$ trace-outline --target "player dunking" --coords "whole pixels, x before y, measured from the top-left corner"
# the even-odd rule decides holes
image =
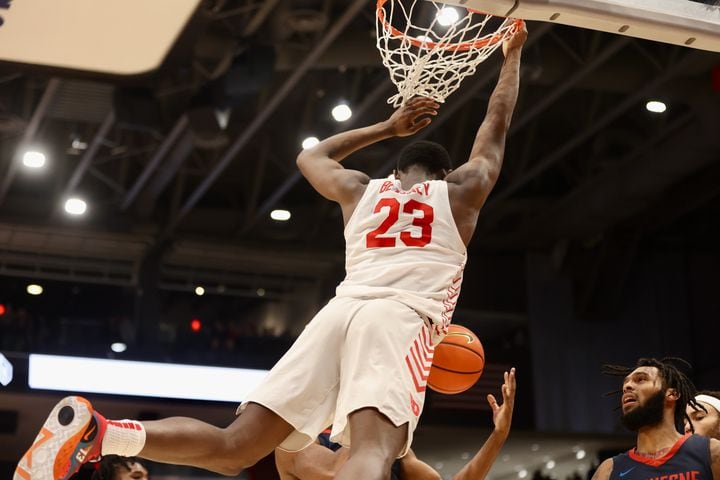
[[[622,413],[621,422],[629,429],[637,433],[637,446],[626,453],[605,460],[598,468],[592,480],[720,480],[720,441],[689,433],[683,434],[687,405],[697,408],[694,385],[676,366],[673,360],[640,359],[635,368],[607,367],[606,373],[625,376],[622,389],[621,405]]]
[[[338,134],[301,153],[297,163],[304,176],[321,195],[340,204],[345,224],[347,277],[337,288],[337,295],[315,317],[262,384],[241,406],[242,413],[228,428],[218,428],[191,418],[173,418],[142,423],[130,420],[107,421],[84,399],[69,396],[54,408],[32,446],[19,463],[13,480],[67,480],[84,461],[108,454],[139,457],[160,462],[194,466],[233,476],[279,447],[292,451],[308,446],[331,423],[333,440],[352,446],[349,459],[334,478],[341,480],[387,480],[393,460],[407,451],[424,402],[425,381],[434,346],[442,338],[450,322],[459,291],[467,245],[475,229],[478,213],[499,176],[503,158],[505,139],[518,94],[520,56],[528,32],[523,28],[503,44],[505,60],[484,120],[477,133],[469,161],[450,173],[449,155],[441,146],[427,142],[413,144],[404,150],[399,161],[395,180],[372,180],[362,172],[344,169],[339,163],[354,151],[387,138],[409,136],[427,126],[439,105],[427,98],[413,98],[382,123]]]

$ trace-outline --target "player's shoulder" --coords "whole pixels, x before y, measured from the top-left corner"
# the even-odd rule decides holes
[[[709,447],[712,458],[720,462],[720,440],[714,438],[710,438],[709,441]]]
[[[614,463],[613,458],[608,458],[601,463],[596,470],[591,480],[608,480],[610,477],[613,469]]]

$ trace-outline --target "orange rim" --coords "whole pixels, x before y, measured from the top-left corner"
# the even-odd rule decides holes
[[[378,20],[383,24],[385,31],[389,32],[392,37],[406,40],[415,47],[431,49],[436,48],[452,51],[467,51],[476,48],[481,48],[495,44],[502,40],[503,36],[496,33],[488,34],[472,42],[454,43],[440,43],[427,40],[423,41],[413,37],[408,37],[402,32],[391,25],[386,19],[383,7],[387,2],[387,0],[377,0],[376,13]],[[515,19],[514,24],[517,29],[522,28],[523,20]],[[476,10],[466,9],[470,12],[480,14],[486,14]]]

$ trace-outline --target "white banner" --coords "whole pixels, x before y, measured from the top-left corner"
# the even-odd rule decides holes
[[[232,402],[241,402],[265,377],[268,371],[264,370],[229,368],[100,359],[32,354],[29,357],[28,383],[31,388],[69,392],[198,400]]]

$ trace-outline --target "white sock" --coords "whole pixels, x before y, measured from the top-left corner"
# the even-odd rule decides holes
[[[107,429],[103,438],[101,455],[108,455],[113,454],[128,457],[137,456],[144,447],[146,439],[146,433],[145,429],[141,423],[133,420],[121,420],[117,421],[107,420]]]

